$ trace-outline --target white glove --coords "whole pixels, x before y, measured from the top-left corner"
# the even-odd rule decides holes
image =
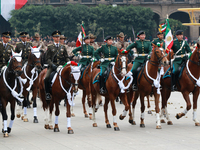
[[[79,55],[80,60],[82,57],[82,55]]]
[[[116,62],[111,62],[111,66],[112,64],[114,67],[115,63]]]
[[[105,61],[102,57],[101,60],[100,58],[101,63]]]
[[[140,56],[137,54],[136,54],[132,54],[136,57]]]

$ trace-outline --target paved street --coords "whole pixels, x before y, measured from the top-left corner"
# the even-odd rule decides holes
[[[194,126],[194,122],[192,120],[192,110],[190,110],[186,116],[178,120],[175,117],[176,113],[181,112],[185,109],[185,102],[180,93],[173,93],[169,101],[168,109],[172,121],[174,125],[170,126],[166,124],[162,124],[162,129],[156,129],[156,119],[155,112],[151,115],[147,114],[147,108],[145,112],[145,128],[139,128],[140,120],[140,105],[139,100],[136,107],[136,121],[137,125],[133,126],[128,123],[128,116],[122,121],[117,118],[120,131],[114,131],[113,125],[111,129],[107,129],[104,120],[104,116],[103,107],[100,107],[96,115],[98,127],[92,127],[93,121],[85,118],[82,112],[81,95],[81,91],[75,101],[76,104],[74,108],[74,112],[76,116],[72,118],[72,127],[74,131],[73,135],[67,134],[67,125],[66,110],[64,106],[63,107],[64,102],[61,103],[60,108],[59,127],[60,131],[59,133],[55,133],[51,130],[44,129],[44,113],[41,107],[41,103],[39,99],[37,100],[38,104],[38,115],[39,123],[35,124],[33,122],[33,109],[28,109],[28,114],[29,122],[24,122],[20,119],[16,118],[11,132],[8,138],[4,138],[2,132],[0,135],[0,150],[61,150],[65,149],[82,150],[143,150],[159,149],[165,150],[179,150],[200,149],[200,127]],[[117,103],[117,117],[123,112],[123,105]],[[109,107],[109,114],[110,124],[113,120],[111,112],[111,107]],[[154,109],[154,101],[151,101],[151,109]],[[199,108],[197,117],[200,121],[200,110]],[[54,121],[54,114],[53,119]]]

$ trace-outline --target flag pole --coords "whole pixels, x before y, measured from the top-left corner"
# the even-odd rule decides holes
[[[83,52],[83,30],[82,32],[82,39],[81,48]],[[82,27],[84,26],[82,26],[84,22],[82,20],[81,29],[82,31]]]

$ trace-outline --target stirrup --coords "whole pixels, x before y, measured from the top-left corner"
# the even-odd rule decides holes
[[[105,91],[103,87],[100,89],[100,94],[105,94]]]
[[[137,85],[133,84],[132,89],[133,91],[137,91],[138,89]]]
[[[51,98],[52,98],[50,93],[46,93],[46,100],[51,100]]]
[[[174,84],[171,89],[172,93],[174,91],[177,91],[177,88]]]

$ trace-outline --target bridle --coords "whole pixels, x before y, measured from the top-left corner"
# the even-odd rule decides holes
[[[35,60],[31,64],[28,63],[27,65],[31,66],[31,67],[34,67],[37,66],[37,64],[40,64],[40,59],[39,60]],[[33,54],[34,57],[34,54],[33,53],[38,53],[38,52],[31,52],[31,56]],[[40,53],[40,52],[39,53]],[[36,56],[35,56],[36,57]]]
[[[9,72],[14,73],[18,72],[20,70],[15,70],[18,68],[22,68],[22,65],[18,65],[13,68],[13,59],[16,57],[22,57],[20,56],[13,56],[10,60],[10,65],[12,66],[12,70],[9,70]],[[16,61],[17,61],[17,60],[16,59]]]
[[[119,67],[115,67],[117,66],[115,64],[114,66],[120,73],[115,75],[120,75],[121,73],[122,68],[123,69],[126,69],[127,67],[127,65],[126,61],[127,63],[128,55],[119,55],[118,58],[118,64],[121,64],[120,63],[120,59],[122,63],[126,63],[126,65],[126,66],[122,67],[124,66],[119,65]],[[123,59],[122,61],[122,57],[126,57],[126,59]]]
[[[155,65],[153,66],[158,66],[162,65],[162,59],[167,56],[164,55],[160,57],[157,55],[158,50],[157,52],[156,50],[158,49],[162,52],[160,53],[163,53],[163,48],[160,48],[156,47],[158,48],[154,49],[154,52],[157,59],[157,61],[155,61],[149,60],[150,64]]]

